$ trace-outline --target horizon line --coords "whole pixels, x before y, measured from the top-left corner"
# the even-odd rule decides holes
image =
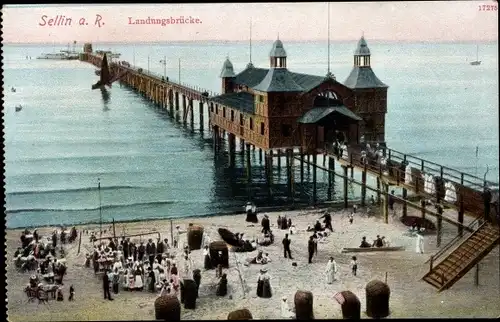
[[[232,43],[248,43],[248,40],[227,40],[209,39],[207,40],[172,40],[150,41],[140,40],[136,41],[87,41],[77,42],[77,44],[83,44],[87,43],[96,44],[149,44],[174,43],[207,43],[211,42]],[[412,40],[398,40],[376,39],[369,39],[368,42],[404,43],[444,43],[449,44],[472,43],[493,43],[498,42],[498,39],[488,40]],[[2,41],[1,45],[53,45],[66,45],[73,42],[71,41],[47,42],[21,42],[10,41],[6,42]],[[297,40],[283,40],[284,42],[293,43],[303,43],[312,42],[319,43],[328,41],[328,39]],[[330,40],[330,42],[337,43],[356,42],[359,40],[345,39]],[[252,39],[252,42],[273,42],[277,39]]]

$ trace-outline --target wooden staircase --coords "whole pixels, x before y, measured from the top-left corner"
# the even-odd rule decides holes
[[[457,247],[443,260],[438,264],[431,268],[429,272],[422,279],[436,288],[440,292],[451,287],[479,262],[500,243],[500,233],[499,228],[487,222],[485,222],[478,227],[472,234]]]

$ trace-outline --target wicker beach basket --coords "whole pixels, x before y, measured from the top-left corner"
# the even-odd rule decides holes
[[[155,315],[155,320],[172,321],[180,321],[181,313],[181,305],[177,297],[173,295],[165,295],[157,298],[154,303]]]
[[[343,319],[361,319],[361,304],[358,298],[353,292],[349,291],[343,291],[338,293],[335,297],[341,305]],[[338,295],[341,299],[341,301],[338,300]]]
[[[191,279],[184,279],[183,283],[184,289],[183,299],[185,309],[195,309],[196,307],[196,300],[197,298],[198,288],[195,281]]]
[[[366,286],[366,313],[369,317],[376,318],[383,318],[388,317],[390,313],[389,309],[390,289],[388,285],[383,282],[378,280],[370,281]]]
[[[197,225],[192,225],[190,224],[187,230],[187,240],[190,250],[196,250],[201,249],[203,238],[204,229],[203,226]]]
[[[248,309],[244,308],[245,309],[241,309],[233,311],[228,314],[227,320],[252,320],[253,318],[252,314],[251,313]]]
[[[212,263],[212,267],[216,268],[220,263],[224,268],[228,268],[229,266],[229,253],[228,248],[226,242],[222,241],[213,241],[209,246],[210,256]],[[219,252],[223,252],[221,256],[219,256]]]
[[[296,320],[305,320],[314,319],[313,306],[313,294],[308,291],[300,291],[300,290],[295,293],[294,300],[296,315]]]

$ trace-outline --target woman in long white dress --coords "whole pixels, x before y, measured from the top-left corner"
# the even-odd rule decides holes
[[[418,232],[416,236],[416,252],[422,254],[424,253],[424,240],[423,236],[421,232]]]
[[[287,298],[285,297],[283,297],[281,301],[281,317],[284,318],[294,318],[295,316],[295,315],[290,309],[287,302]]]
[[[412,169],[410,165],[408,164],[405,169],[405,184],[410,185],[411,185],[413,181],[412,174]]]
[[[327,284],[332,284],[336,279],[335,275],[337,272],[337,266],[335,261],[333,257],[330,257],[330,258],[327,264],[325,272],[326,276]]]

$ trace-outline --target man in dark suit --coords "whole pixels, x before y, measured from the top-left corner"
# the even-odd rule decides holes
[[[287,258],[287,254],[288,254],[288,258],[293,259],[291,255],[290,245],[291,243],[290,239],[288,239],[288,234],[285,234],[285,237],[282,242],[284,247],[284,257]]]
[[[109,275],[107,275],[111,272],[108,270],[104,272],[103,277],[103,285],[104,295],[104,299],[113,300],[111,297],[110,292],[110,282]]]
[[[315,245],[314,238],[315,237],[311,236],[308,242],[308,250],[309,258],[308,263],[312,263],[312,259],[315,252]]]

